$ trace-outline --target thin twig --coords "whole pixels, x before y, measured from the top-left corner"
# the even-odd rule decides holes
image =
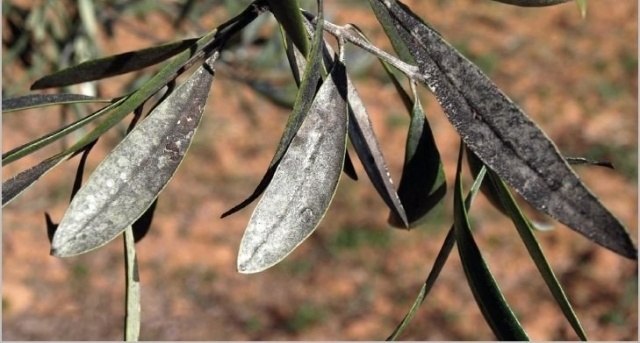
[[[349,26],[339,26],[325,20],[324,26],[324,30],[333,35],[339,37],[352,44],[359,47],[385,61],[406,75],[412,80],[421,81],[425,79],[423,75],[419,71],[418,67],[407,63],[393,56],[373,45],[358,35],[355,35]],[[314,15],[302,9],[302,14],[315,24],[316,18]]]

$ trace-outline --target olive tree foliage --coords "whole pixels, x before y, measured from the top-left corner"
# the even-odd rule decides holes
[[[629,259],[637,259],[637,251],[624,226],[586,187],[572,168],[572,164],[611,166],[606,162],[563,156],[548,136],[473,63],[454,48],[437,30],[397,0],[368,0],[372,12],[391,42],[395,53],[385,52],[369,42],[364,31],[351,24],[341,26],[324,20],[322,0],[313,10],[301,8],[297,0],[256,0],[229,20],[201,36],[83,62],[38,79],[30,88],[36,90],[64,87],[141,70],[154,64],[165,63],[159,71],[131,92],[112,99],[72,93],[38,93],[2,99],[3,113],[45,106],[99,102],[104,106],[53,132],[2,154],[3,166],[16,161],[94,122],[95,126],[66,149],[2,182],[2,202],[5,206],[52,169],[78,155],[83,155],[76,179],[82,180],[85,158],[99,137],[134,113],[126,135],[93,172],[82,186],[77,180],[69,207],[59,223],[48,222],[52,255],[63,258],[91,252],[124,233],[127,247],[127,340],[137,339],[139,330],[139,282],[137,276],[133,233],[148,230],[158,197],[171,180],[188,151],[206,107],[215,76],[216,64],[222,53],[234,46],[229,43],[253,21],[271,12],[280,25],[284,50],[298,88],[289,118],[267,170],[252,194],[221,216],[228,216],[258,200],[239,246],[236,269],[241,273],[261,273],[283,260],[315,231],[330,205],[342,176],[354,177],[353,160],[346,148],[349,141],[379,196],[389,208],[389,226],[408,229],[417,226],[444,197],[446,188],[441,159],[417,92],[421,85],[433,94],[461,139],[454,189],[454,222],[416,302],[389,338],[396,339],[421,304],[456,244],[470,288],[489,326],[498,339],[518,340],[529,338],[501,292],[473,238],[467,212],[478,190],[484,192],[501,211],[512,219],[542,277],[579,338],[587,337],[535,238],[530,220],[523,214],[511,194],[511,188],[535,208],[599,245]],[[377,56],[411,115],[406,144],[405,161],[397,189],[393,183],[367,111],[345,67],[345,47],[349,43]],[[557,5],[570,0],[495,0],[507,4],[531,7]],[[461,170],[465,155],[475,180],[466,197],[462,191]],[[161,99],[142,119],[144,105],[156,94],[163,94]],[[198,66],[182,84],[176,86],[176,78]],[[410,89],[403,87],[403,78],[409,79]],[[332,46],[325,33],[336,39]],[[583,11],[585,3],[577,0]]]

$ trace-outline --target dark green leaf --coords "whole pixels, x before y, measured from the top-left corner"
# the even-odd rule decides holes
[[[305,57],[309,55],[309,42],[304,25],[302,16],[300,12],[300,6],[298,0],[266,0],[269,6],[271,11],[282,26],[287,34],[296,46],[302,53]]]
[[[174,91],[120,142],[96,169],[74,198],[61,221],[52,243],[51,253],[56,256],[64,257],[80,254],[106,244],[128,227],[147,210],[172,177],[185,156],[202,116],[213,78],[213,63],[218,55],[216,51],[188,80]]]
[[[264,195],[255,208],[241,242],[237,262],[238,271],[242,273],[255,273],[271,267],[286,257],[313,232],[326,212],[336,191],[344,161],[348,120],[346,98],[347,87],[345,70],[342,62],[336,62],[330,75],[323,83],[315,98],[307,116],[277,168],[275,174]]]
[[[15,148],[7,152],[2,155],[2,162],[4,166],[34,152],[47,145],[69,134],[74,131],[99,118],[121,104],[125,100],[123,98],[91,114],[53,132],[51,132],[37,139]]]
[[[586,341],[587,337],[565,293],[555,275],[533,233],[530,223],[520,210],[518,206],[505,185],[495,173],[489,171],[489,182],[500,203],[511,218],[528,251],[536,265],[558,305],[580,339]]]
[[[461,170],[463,149],[461,144],[458,160],[454,190],[454,222],[456,241],[462,264],[469,284],[475,299],[485,319],[498,339],[510,341],[523,341],[529,339],[505,299],[501,291],[496,283],[477,246],[471,233],[466,207],[462,199],[462,191]]]
[[[410,309],[403,319],[393,332],[386,340],[396,340],[408,325],[417,311],[419,307],[424,301],[426,297],[435,283],[450,254],[455,244],[455,227],[452,225],[448,232],[448,233],[434,262],[430,272],[427,278]],[[482,168],[476,176],[473,184],[465,200],[465,206],[468,211],[484,179],[486,168]]]
[[[101,99],[91,96],[79,94],[31,94],[2,100],[2,112],[5,113],[39,107],[54,105],[58,105],[76,103],[108,103],[113,101],[109,99]]]
[[[265,174],[260,182],[252,194],[240,203],[221,215],[221,219],[242,209],[259,197],[266,189],[274,175],[276,169],[305,118],[316,93],[318,84],[321,79],[321,47],[324,21],[319,18],[313,40],[313,47],[306,64],[302,82],[298,91],[293,109],[288,119],[286,126],[275,153]]]
[[[624,227],[583,184],[541,129],[510,100],[474,65],[461,55],[438,34],[426,25],[405,6],[393,1],[377,0],[389,8],[397,30],[416,60],[425,82],[435,94],[444,111],[467,145],[477,156],[537,209],[550,215],[591,240],[625,257],[637,259],[637,251]]]
[[[110,77],[127,73],[148,67],[166,60],[187,49],[191,49],[199,39],[188,39],[162,45],[88,61],[77,65],[54,73],[37,80],[31,87],[32,90],[42,89],[54,87],[61,87]]]
[[[405,158],[401,181],[399,185],[398,194],[405,209],[410,225],[417,225],[428,213],[435,206],[442,201],[446,193],[446,182],[441,160],[430,126],[427,121],[417,93],[414,87],[414,103],[411,113],[411,121],[408,132],[405,154]],[[392,215],[388,218],[391,225],[398,225],[398,219]]]

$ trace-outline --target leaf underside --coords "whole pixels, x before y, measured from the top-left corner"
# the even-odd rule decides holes
[[[271,267],[286,257],[314,231],[327,210],[337,188],[344,162],[348,121],[346,100],[346,72],[341,62],[336,62],[329,77],[324,81],[314,100],[307,116],[280,162],[270,183],[254,211],[242,239],[239,250],[237,264],[238,271],[242,273],[255,273]]]
[[[213,79],[213,66],[217,53],[211,58],[149,114],[147,118],[132,130],[100,164],[74,198],[59,225],[52,243],[52,254],[63,257],[77,255],[96,248],[109,242],[129,226],[147,210],[174,174],[189,147],[201,118]]]

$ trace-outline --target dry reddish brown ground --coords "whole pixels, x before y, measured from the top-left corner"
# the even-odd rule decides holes
[[[314,235],[281,264],[258,275],[240,275],[234,270],[237,248],[253,206],[229,218],[219,219],[219,215],[251,192],[268,164],[286,119],[286,112],[221,77],[215,81],[208,110],[191,151],[172,183],[161,196],[152,230],[138,246],[143,301],[141,340],[331,340],[385,339],[407,311],[425,279],[451,221],[451,192],[425,225],[409,232],[391,229],[385,224],[387,212],[357,161],[358,182],[344,178],[329,212]],[[620,169],[576,168],[596,195],[637,236],[637,1],[590,1],[587,19],[582,21],[574,3],[543,9],[516,8],[488,1],[460,0],[433,2],[410,1],[415,9],[446,37],[488,68],[492,78],[534,118],[566,154],[611,159]],[[122,243],[120,238],[97,251],[78,257],[63,259],[51,257],[42,214],[46,210],[58,221],[64,212],[76,162],[59,167],[3,210],[3,339],[17,340],[119,340],[123,334],[123,296]],[[537,235],[590,338],[601,340],[638,340],[637,264],[598,247],[557,223],[555,230]],[[509,221],[479,198],[471,214],[478,242],[499,283],[532,340],[572,340],[576,338],[549,294]],[[467,286],[458,257],[454,251],[437,284],[402,337],[407,340],[484,340],[493,338]],[[367,105],[395,180],[399,179],[407,119],[391,85],[372,77],[358,76],[356,85]],[[53,112],[37,111],[3,116],[3,152],[60,124]],[[431,96],[423,92],[424,105],[446,164],[447,180],[452,184],[458,138]],[[349,10],[329,10],[328,18],[335,23],[355,22],[383,47],[390,46],[364,6],[349,6]],[[119,26],[116,40],[102,45],[107,54],[150,45]],[[52,153],[51,149],[4,168],[3,180]],[[94,167],[118,138],[112,131],[89,160]],[[134,26],[166,27],[160,18],[152,17]],[[242,104],[236,93],[241,91],[254,102]],[[257,113],[251,121],[243,112],[247,105]],[[375,62],[365,73],[383,75]],[[170,40],[171,33],[154,29],[155,33]],[[3,73],[20,73],[12,68],[3,68]],[[114,85],[104,92],[118,94]]]

